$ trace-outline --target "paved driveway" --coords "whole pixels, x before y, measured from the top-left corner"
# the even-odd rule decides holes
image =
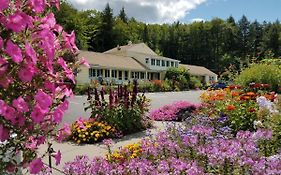
[[[200,101],[199,97],[202,92],[203,91],[187,91],[183,92],[173,92],[153,93],[148,93],[146,94],[147,98],[151,99],[151,104],[150,109],[155,109],[167,104],[169,104],[173,102],[183,100],[195,103],[199,103]],[[70,105],[68,111],[67,111],[63,120],[63,123],[71,123],[80,117],[84,118],[88,118],[90,115],[90,111],[85,112],[84,109],[84,105],[82,105],[86,102],[87,96],[76,96],[71,99],[70,100]]]

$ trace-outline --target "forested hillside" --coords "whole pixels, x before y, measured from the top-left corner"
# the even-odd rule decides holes
[[[102,12],[94,11],[96,10],[79,11],[69,4],[63,1],[60,11],[55,11],[57,22],[64,26],[66,31],[75,30],[77,38],[77,44],[80,49],[102,52],[117,46],[127,44],[128,40],[134,43],[144,42],[159,54],[168,57],[180,60],[184,63],[204,66],[218,73],[223,71],[231,65],[234,65],[235,69],[240,69],[242,65],[247,65],[248,63],[266,58],[280,57],[281,53],[280,47],[281,43],[281,25],[279,21],[258,23],[258,21],[249,21],[246,16],[242,16],[241,19],[235,19],[231,16],[226,20],[215,18],[210,21],[187,24],[176,22],[172,24],[147,24],[137,21],[133,18],[128,18],[124,8],[120,12],[118,16],[113,16],[112,10],[108,4]]]

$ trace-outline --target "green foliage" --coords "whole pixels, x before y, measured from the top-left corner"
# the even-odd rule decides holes
[[[149,101],[144,95],[137,95],[137,85],[135,84],[133,88],[133,92],[129,92],[126,86],[124,87],[118,87],[118,90],[114,92],[110,91],[109,96],[109,101],[105,100],[104,96],[104,92],[103,90],[99,92],[95,88],[94,99],[91,95],[89,92],[88,101],[88,105],[84,110],[91,110],[91,118],[92,118],[98,121],[103,121],[114,127],[123,134],[130,134],[144,129],[150,126],[149,122],[146,118],[145,115],[148,110]]]
[[[172,86],[175,90],[176,86],[181,90],[188,89],[189,87],[190,75],[187,70],[183,67],[178,67],[180,68],[169,68],[166,73],[165,78],[165,79],[170,81],[172,82]]]
[[[250,83],[255,82],[253,83],[258,83],[269,84],[272,90],[278,91],[277,90],[279,89],[277,88],[281,86],[281,70],[278,66],[274,65],[260,64],[255,64],[248,68],[247,68],[241,72],[239,76],[235,79],[236,83],[240,85],[245,87],[249,86]]]
[[[189,87],[192,89],[194,89],[202,87],[202,84],[200,80],[194,76],[191,76],[190,78]]]

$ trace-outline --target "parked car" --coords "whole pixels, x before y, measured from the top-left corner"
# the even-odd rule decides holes
[[[219,89],[223,89],[227,87],[228,86],[226,82],[219,82],[215,83],[209,86],[209,88],[215,90]]]

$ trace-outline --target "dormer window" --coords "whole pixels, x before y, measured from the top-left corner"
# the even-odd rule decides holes
[[[145,60],[146,64],[149,64],[149,58],[146,58]]]

